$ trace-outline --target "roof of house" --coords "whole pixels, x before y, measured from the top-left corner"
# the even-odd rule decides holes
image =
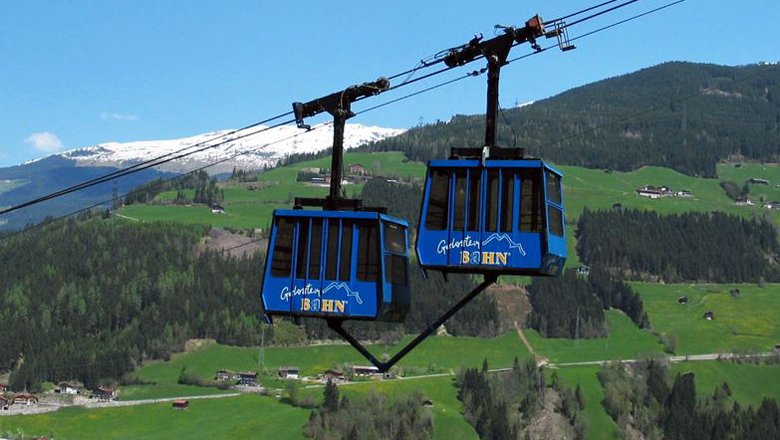
[[[239,375],[243,377],[256,377],[258,376],[258,372],[240,372]]]

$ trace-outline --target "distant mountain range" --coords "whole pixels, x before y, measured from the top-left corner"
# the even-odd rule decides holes
[[[250,170],[271,166],[290,154],[314,153],[332,147],[333,126],[314,126],[312,131],[306,132],[294,126],[282,126],[232,142],[225,143],[144,171],[65,196],[0,216],[0,230],[15,229],[40,221],[49,216],[56,217],[110,199],[115,191],[120,194],[158,177],[171,177],[226,159],[218,165],[204,169],[211,174],[227,173],[234,168]],[[191,151],[222,142],[231,129],[178,139],[121,143],[111,142],[69,150],[19,165],[0,169],[0,207],[12,206],[147,160],[184,149]],[[348,124],[345,130],[345,145],[347,149],[400,134],[406,130],[353,124]]]
[[[158,170],[181,173],[225,159],[229,160],[206,169],[210,174],[229,172],[235,167],[243,170],[259,169],[275,165],[277,161],[291,154],[301,154],[317,152],[332,147],[333,125],[321,125],[313,127],[312,131],[306,132],[292,125],[278,127],[235,141],[226,143],[161,165]],[[179,139],[129,142],[125,143],[110,142],[75,149],[56,154],[61,157],[74,160],[78,166],[106,166],[122,168],[145,160],[191,147],[191,151],[214,145],[234,136],[226,136],[232,130],[222,130]],[[344,148],[350,149],[366,143],[377,141],[403,133],[406,130],[354,124],[348,124],[345,130]],[[263,130],[264,127],[260,126],[246,132]]]

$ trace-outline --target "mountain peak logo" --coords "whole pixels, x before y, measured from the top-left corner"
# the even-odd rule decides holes
[[[526,252],[523,247],[521,243],[515,243],[509,235],[505,233],[501,234],[497,233],[493,233],[486,239],[482,242],[483,246],[488,244],[494,241],[507,242],[510,249],[518,249],[522,256],[526,256]]]
[[[329,291],[334,290],[346,292],[347,297],[354,297],[358,304],[362,304],[362,300],[360,296],[359,292],[351,290],[349,286],[346,282],[332,282],[323,290],[322,295],[327,294]]]

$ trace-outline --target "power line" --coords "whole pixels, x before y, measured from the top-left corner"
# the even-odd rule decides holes
[[[240,139],[247,136],[238,136],[238,137],[230,139],[189,152],[181,152],[212,141],[217,138],[211,139],[147,161],[108,174],[35,199],[7,208],[0,212],[1,215],[102,183],[115,179],[178,159]],[[366,109],[370,111],[406,99],[466,78],[482,71],[474,71],[474,72],[406,96]],[[444,68],[417,78],[407,80],[387,90],[393,90],[441,74],[454,68],[455,66]],[[640,0],[631,0],[591,15],[565,26],[566,28],[631,4]],[[224,138],[240,131],[252,128],[273,120],[289,115],[291,111],[245,127],[217,137]],[[678,1],[590,33],[576,38],[581,38],[611,27],[684,1]],[[547,50],[555,46],[550,46],[532,53],[508,61],[507,64]],[[611,1],[579,11],[566,17],[582,14],[583,13],[611,3]],[[255,134],[293,122],[295,120],[289,120],[251,134]],[[413,73],[421,67],[417,65],[414,69],[394,75],[393,78],[409,73]],[[433,63],[427,64],[425,67],[438,63],[441,59]]]
[[[620,0],[610,0],[597,5],[592,6],[571,14],[561,17],[556,18],[549,21],[551,22],[562,21],[567,19],[581,14],[601,7],[618,1]]]
[[[154,187],[158,187],[166,183],[177,180],[198,172],[241,156],[272,145],[286,141],[322,128],[332,123],[328,122],[318,126],[313,127],[311,130],[299,132],[293,135],[267,143],[261,146],[241,151],[237,153],[197,168],[183,174],[164,179],[156,183]],[[114,197],[57,217],[48,221],[42,222],[24,229],[22,229],[4,237],[0,238],[0,243],[19,235],[52,223],[93,209],[119,200],[128,195],[130,191],[126,192],[128,193]],[[243,135],[232,140],[233,141],[256,134],[256,132]]]
[[[251,135],[257,134],[294,122],[294,120],[288,120],[245,135],[234,137],[215,144],[205,146],[193,151],[185,152],[172,156],[175,152],[164,155],[108,174],[40,197],[5,209],[0,211],[0,215],[9,213],[17,210],[77,191],[84,189],[153,167],[157,166],[197,153],[229,143],[233,142]],[[246,127],[250,128],[260,126],[260,122]],[[189,150],[195,146],[190,146],[178,151]],[[239,130],[235,130],[230,134],[248,129],[244,128]],[[201,145],[210,141],[205,141],[195,145]],[[223,138],[229,135],[218,136],[218,138]]]

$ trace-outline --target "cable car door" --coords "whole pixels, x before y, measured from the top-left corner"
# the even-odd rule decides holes
[[[546,215],[547,224],[546,231],[547,251],[542,262],[542,272],[548,275],[558,275],[563,268],[567,253],[565,235],[564,211],[561,181],[561,177],[545,166],[544,173],[544,179]]]

